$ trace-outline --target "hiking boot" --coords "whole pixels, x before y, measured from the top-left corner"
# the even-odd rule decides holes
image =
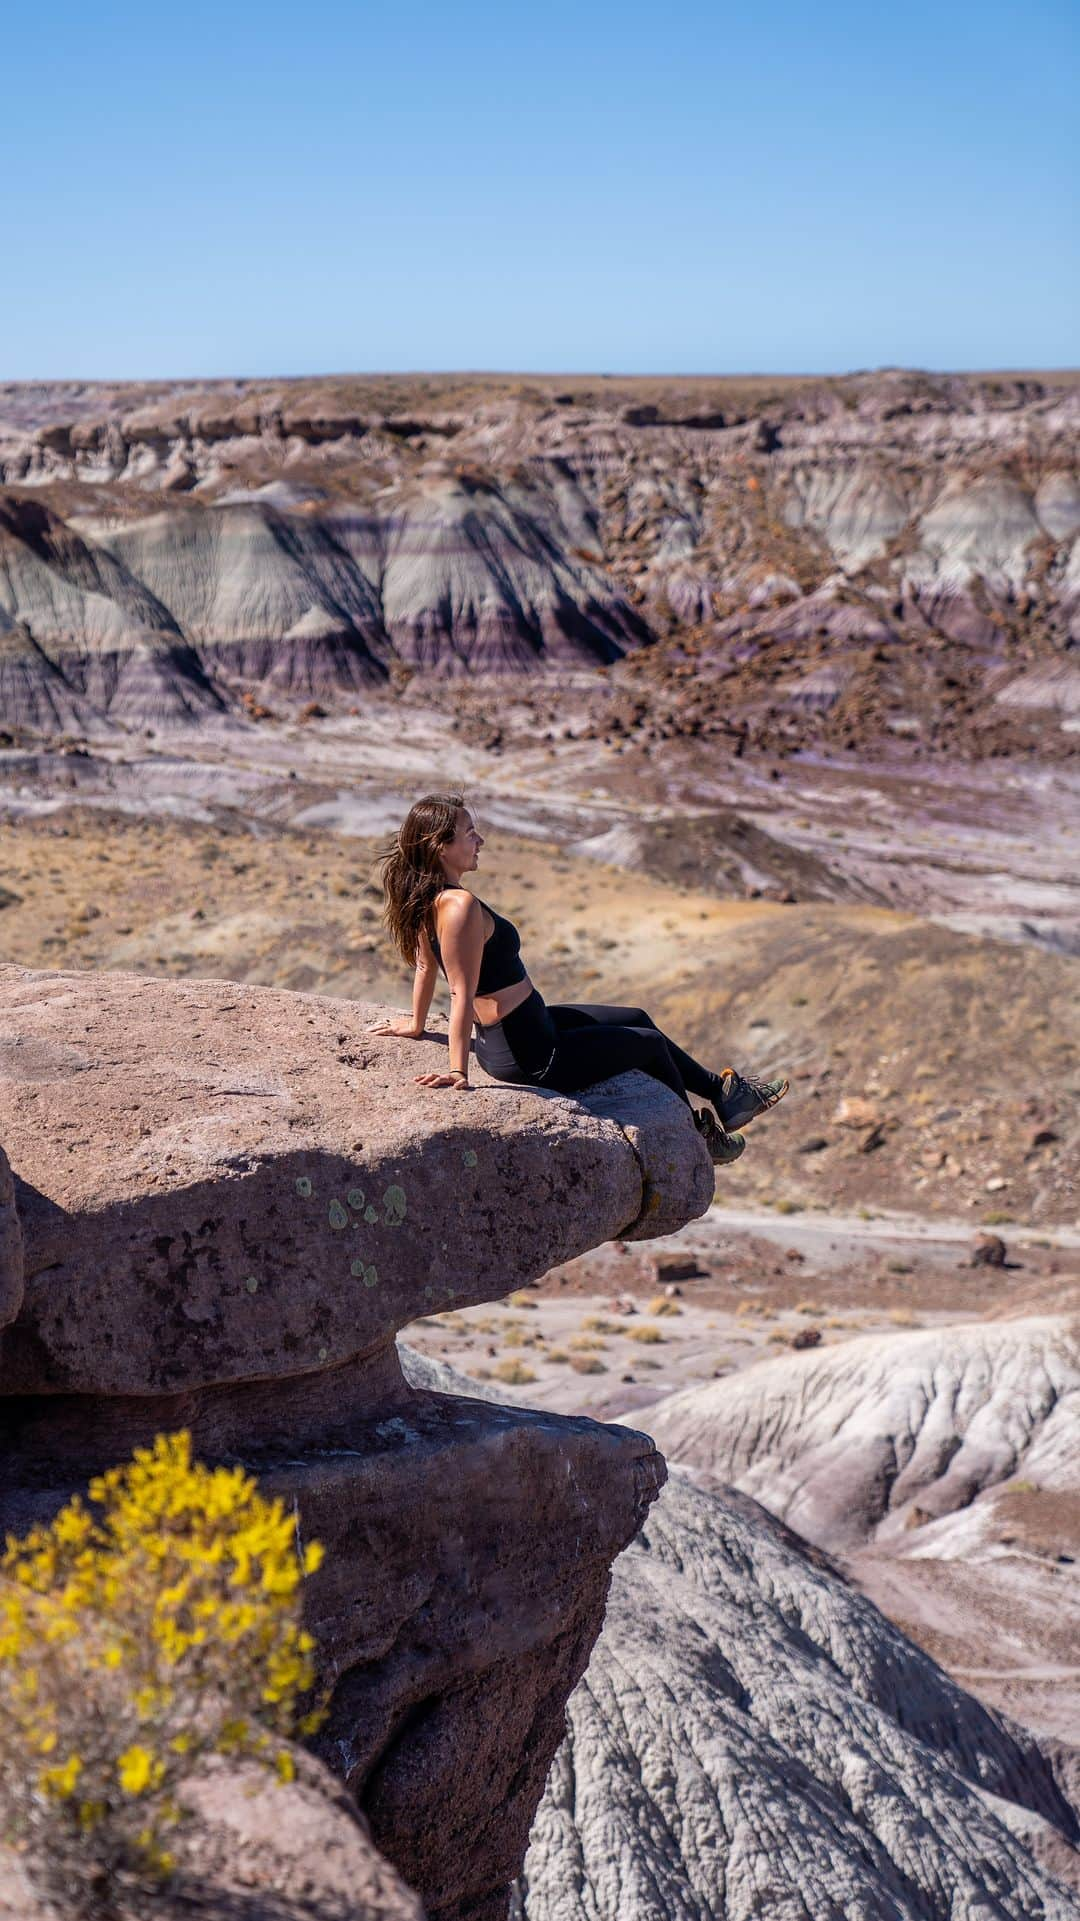
[[[722,1166],[730,1164],[739,1158],[745,1149],[745,1138],[740,1132],[730,1133],[721,1128],[711,1112],[705,1108],[694,1111],[694,1124],[704,1140],[714,1165]]]
[[[720,1071],[721,1094],[714,1102],[724,1130],[731,1131],[740,1128],[779,1102],[788,1091],[789,1083],[785,1077],[763,1082],[756,1078],[739,1074],[735,1069],[728,1067]]]

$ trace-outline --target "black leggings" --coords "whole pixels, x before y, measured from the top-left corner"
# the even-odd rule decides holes
[[[477,1029],[476,1058],[486,1073],[501,1081],[545,1086],[564,1094],[577,1091],[629,1069],[639,1069],[660,1080],[688,1104],[688,1092],[715,1102],[721,1097],[720,1077],[702,1066],[658,1029],[648,1014],[640,1007],[553,1004],[547,1006],[537,990],[502,1020]]]

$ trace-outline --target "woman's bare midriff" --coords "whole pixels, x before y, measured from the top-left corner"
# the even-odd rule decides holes
[[[475,998],[473,1003],[475,1017],[478,1024],[485,1027],[503,1019],[526,1000],[533,991],[533,985],[527,976],[523,981],[516,982],[495,994]]]

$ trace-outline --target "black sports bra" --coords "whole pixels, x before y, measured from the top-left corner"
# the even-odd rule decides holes
[[[526,969],[520,957],[520,939],[516,927],[481,900],[480,905],[491,915],[494,922],[493,931],[484,942],[479,975],[475,990],[476,995],[493,994],[526,978]],[[434,921],[428,935],[438,963],[445,976],[446,971],[442,958]]]

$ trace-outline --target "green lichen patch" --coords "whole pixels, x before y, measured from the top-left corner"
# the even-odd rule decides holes
[[[399,1185],[389,1185],[383,1193],[383,1219],[385,1224],[391,1226],[399,1225],[404,1219],[407,1212],[405,1191]]]
[[[348,1190],[346,1197],[349,1207],[355,1211],[363,1210],[365,1200],[364,1190],[358,1187],[353,1187]]]
[[[328,1209],[328,1219],[330,1227],[338,1232],[348,1226],[348,1215],[346,1210],[339,1200],[335,1198],[330,1203]]]
[[[368,1204],[364,1211],[364,1220],[369,1224],[375,1224],[378,1220],[378,1210],[374,1205]]]
[[[462,1162],[465,1167],[470,1168],[476,1167],[478,1163],[478,1157],[475,1151],[471,1149],[465,1149],[462,1154]]]
[[[311,1197],[312,1191],[312,1184],[310,1179],[306,1176],[301,1176],[296,1178],[295,1185],[297,1194],[302,1198],[307,1198]]]

